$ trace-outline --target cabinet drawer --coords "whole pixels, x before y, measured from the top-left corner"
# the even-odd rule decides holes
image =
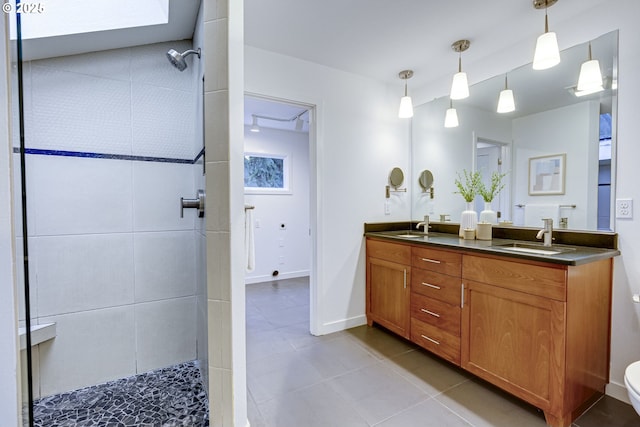
[[[412,292],[416,293],[445,302],[459,307],[461,303],[461,284],[462,282],[460,278],[446,275],[427,270],[416,268],[413,272],[411,287]]]
[[[454,276],[460,276],[461,272],[461,254],[439,250],[426,248],[412,247],[412,266]]]
[[[366,244],[366,250],[367,256],[385,260],[402,264],[409,264],[411,257],[411,247],[407,245],[401,244],[390,243],[377,240],[367,239]]]
[[[452,335],[434,326],[414,318],[411,318],[411,340],[422,347],[460,366],[460,338]]]
[[[460,336],[460,327],[461,309],[459,305],[455,306],[433,299],[428,298],[418,294],[411,293],[411,317],[445,330],[456,336]]]
[[[562,301],[566,301],[566,289],[565,285],[566,271],[563,267],[558,268],[535,265],[503,260],[465,255],[463,259],[463,279],[481,282],[551,299]]]

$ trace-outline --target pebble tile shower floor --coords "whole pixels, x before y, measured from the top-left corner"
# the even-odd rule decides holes
[[[188,362],[142,374],[40,399],[34,402],[34,427],[81,427],[90,426],[113,427],[209,427],[208,412],[208,401],[198,367],[196,362]]]

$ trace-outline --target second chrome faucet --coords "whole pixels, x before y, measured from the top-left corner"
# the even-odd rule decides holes
[[[544,224],[544,228],[539,231],[536,236],[537,239],[543,239],[544,246],[548,247],[552,246],[553,218],[545,218],[541,220],[543,220]]]

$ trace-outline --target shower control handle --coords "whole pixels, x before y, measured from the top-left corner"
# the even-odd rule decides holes
[[[197,193],[197,199],[186,199],[182,197],[180,199],[180,217],[183,218],[184,210],[186,208],[191,208],[198,209],[198,217],[200,218],[204,217],[205,201],[205,193],[203,189],[199,189]]]

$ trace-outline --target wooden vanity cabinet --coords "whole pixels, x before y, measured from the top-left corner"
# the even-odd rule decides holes
[[[424,348],[433,352],[455,364],[460,365],[461,302],[461,263],[462,257],[460,253],[413,246],[411,259],[412,273],[410,302],[411,312],[411,340]]]
[[[566,427],[603,393],[608,382],[612,260],[608,259],[577,266],[567,266],[464,254],[462,262],[462,275],[465,291],[462,318],[461,367],[543,410],[548,424],[555,427]]]
[[[374,322],[408,339],[410,335],[409,304],[411,272],[411,249],[410,245],[391,243],[377,240],[367,239],[366,244],[367,257],[366,266],[366,311],[367,321],[370,327]]]

